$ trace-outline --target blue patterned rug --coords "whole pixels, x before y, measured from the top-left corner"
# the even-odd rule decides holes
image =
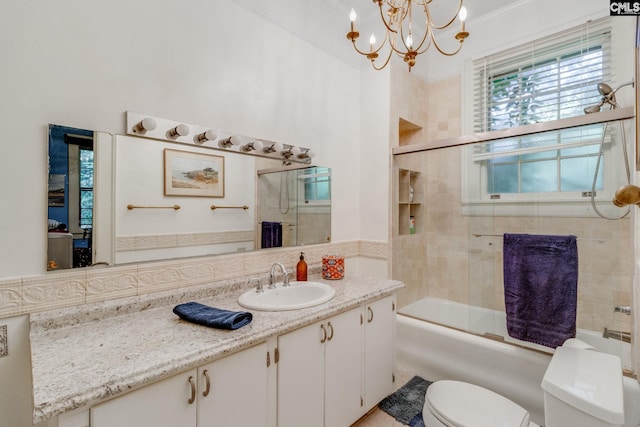
[[[426,380],[418,376],[415,376],[395,392],[388,396],[379,403],[378,407],[401,423],[413,427],[425,427],[422,416],[422,412],[424,404],[426,391],[428,387],[432,382]]]

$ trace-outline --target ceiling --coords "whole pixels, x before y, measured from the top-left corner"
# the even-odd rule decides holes
[[[345,34],[349,31],[349,11],[353,8],[358,14],[358,27],[363,34],[375,31],[382,35],[382,25],[379,21],[379,8],[370,0],[269,0],[236,0],[236,2],[332,55],[358,68],[369,61],[355,53]],[[468,26],[472,26],[473,20],[524,0],[464,0],[463,4],[468,10]],[[447,22],[458,7],[458,0],[430,0],[430,11],[435,22]],[[421,77],[421,73],[427,73],[417,65],[412,72]]]

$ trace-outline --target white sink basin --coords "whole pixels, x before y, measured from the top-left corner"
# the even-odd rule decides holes
[[[335,294],[335,290],[330,286],[319,282],[293,281],[286,287],[279,283],[275,289],[269,289],[265,287],[263,292],[256,292],[255,288],[248,290],[239,297],[238,303],[245,308],[264,311],[279,311],[301,309],[315,306],[326,302],[332,299]]]

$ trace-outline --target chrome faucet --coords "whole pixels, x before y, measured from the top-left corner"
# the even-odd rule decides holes
[[[289,286],[289,283],[288,274],[284,266],[280,263],[274,263],[272,266],[270,271],[269,288],[272,289],[276,287],[275,284],[276,283],[275,278],[276,271],[275,270],[276,266],[279,266],[282,272],[284,277],[283,282],[283,286]]]

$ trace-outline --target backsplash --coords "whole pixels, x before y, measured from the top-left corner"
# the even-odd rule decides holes
[[[0,281],[0,318],[104,301],[210,283],[215,285],[227,280],[265,274],[274,262],[281,262],[289,270],[293,270],[299,258],[299,251],[304,250],[306,259],[311,267],[320,265],[322,256],[329,253],[342,255],[348,258],[360,257],[383,260],[388,259],[388,246],[386,242],[357,240],[299,247],[280,248],[203,257],[175,259],[170,261],[150,262],[103,268],[98,267],[50,273],[44,275],[11,279]]]

